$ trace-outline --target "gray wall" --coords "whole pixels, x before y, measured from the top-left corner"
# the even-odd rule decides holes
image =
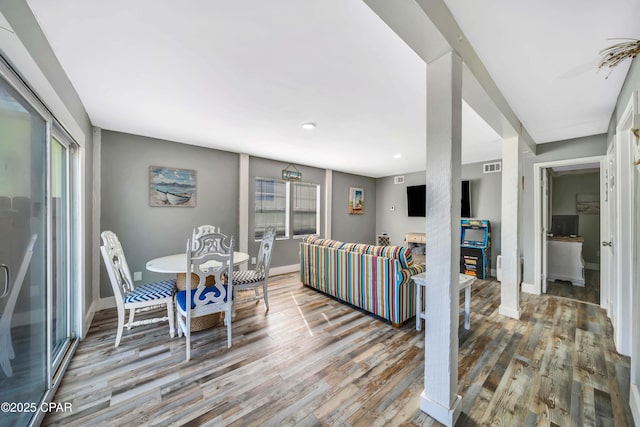
[[[417,172],[404,175],[404,184],[394,184],[394,176],[377,179],[376,202],[376,233],[385,232],[390,235],[392,244],[400,245],[404,243],[404,238],[407,232],[425,232],[425,218],[408,217],[406,187],[408,186],[426,184],[426,172]],[[491,222],[492,229],[491,244],[492,259],[491,268],[495,269],[496,258],[501,248],[501,173],[483,174],[482,165],[486,162],[462,165],[461,174],[462,180],[470,180],[471,208],[472,216],[476,218],[487,219]]]
[[[331,232],[332,238],[340,241],[373,244],[375,243],[376,228],[376,214],[377,210],[376,199],[376,179],[334,171],[332,175],[332,228]],[[364,214],[360,215],[348,214],[348,199],[350,187],[364,188]]]
[[[529,284],[534,284],[534,245],[535,231],[533,227],[534,219],[534,191],[533,172],[535,163],[572,159],[602,155],[606,154],[606,135],[603,134],[550,143],[541,144],[537,146],[537,155],[522,156],[522,169],[524,184],[524,189],[521,188],[520,213],[520,237],[521,254],[524,258],[523,281]]]
[[[84,260],[85,272],[83,283],[85,290],[85,315],[92,301],[92,234],[98,231],[92,230],[92,205],[93,197],[92,193],[93,173],[91,160],[93,155],[92,125],[79,97],[57,59],[26,1],[22,0],[5,0],[0,2],[0,10],[14,30],[21,41],[44,74],[51,85],[81,128],[86,137],[84,146],[85,184],[85,205],[84,205],[86,232]]]
[[[219,226],[223,233],[236,236],[235,248],[239,247],[238,240],[239,190],[238,186],[239,168],[239,154],[122,133],[102,130],[101,230],[111,230],[117,234],[123,246],[132,274],[136,271],[143,272],[140,284],[168,278],[166,274],[155,273],[145,270],[146,262],[156,257],[183,252],[194,227],[204,224]],[[153,165],[195,170],[197,174],[196,207],[149,207],[149,167]],[[101,297],[113,296],[105,268],[101,261]]]
[[[470,180],[471,214],[474,218],[485,219],[489,220],[491,224],[491,269],[495,271],[497,257],[500,253],[501,249],[501,207],[502,199],[501,195],[502,185],[502,176],[501,172],[484,174],[482,166],[485,162],[462,165],[461,175],[463,180]]]
[[[255,220],[253,213],[255,212],[255,187],[254,183],[256,177],[266,178],[281,179],[281,171],[288,166],[288,163],[267,159],[255,157],[250,157],[249,168],[250,181],[249,200],[249,253],[253,256],[257,255],[259,248],[259,242],[256,242],[253,235]],[[300,238],[294,238],[290,236],[289,238],[276,240],[273,251],[271,268],[276,267],[292,265],[299,263],[299,248]],[[302,182],[316,184],[320,185],[321,199],[323,199],[325,190],[325,170],[297,164],[295,165],[302,174]],[[321,203],[320,231],[320,235],[324,237],[324,205]]]
[[[558,176],[552,178],[552,194],[551,215],[576,215],[577,211],[576,207],[577,195],[586,193],[599,194],[600,184],[600,172],[590,173],[570,174]],[[587,215],[581,214],[579,217],[579,235],[584,237],[583,252],[583,257],[585,262],[600,265],[600,215]]]

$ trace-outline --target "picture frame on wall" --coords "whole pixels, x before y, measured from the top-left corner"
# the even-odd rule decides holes
[[[364,214],[364,190],[361,188],[351,187],[349,188],[348,211],[349,214]]]
[[[600,214],[600,198],[598,193],[587,193],[583,194],[576,194],[576,210],[577,214],[582,215],[595,215]]]
[[[196,187],[197,179],[196,170],[171,168],[160,166],[150,166],[149,171],[149,178],[150,190],[149,203],[151,207],[196,207]]]

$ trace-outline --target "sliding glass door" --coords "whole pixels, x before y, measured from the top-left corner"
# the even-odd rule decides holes
[[[70,262],[72,258],[70,241],[71,235],[71,203],[70,170],[71,166],[70,157],[71,147],[56,129],[51,139],[50,160],[50,193],[49,203],[51,239],[50,244],[51,285],[48,311],[51,313],[50,317],[51,341],[49,345],[50,353],[50,364],[54,372],[58,368],[64,354],[69,345],[71,333],[71,313],[70,306],[71,288],[71,266]]]
[[[13,405],[26,402],[39,404],[48,386],[47,351],[47,291],[46,176],[47,122],[17,92],[0,78],[0,402],[8,402]],[[3,425],[26,425],[34,414],[16,406],[3,409],[0,418]]]
[[[77,253],[77,221],[71,221],[78,212],[76,194],[77,145],[39,101],[7,67],[0,57],[0,404],[0,425],[23,426],[38,423],[44,415],[39,409],[41,404],[51,398],[69,355],[74,333],[73,313],[77,313],[78,296]]]

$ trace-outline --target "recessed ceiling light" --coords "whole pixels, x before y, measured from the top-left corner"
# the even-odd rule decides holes
[[[399,154],[395,154],[394,153],[393,158],[398,159],[402,158],[402,154],[398,153]]]
[[[309,123],[304,123],[302,124],[302,128],[307,130],[311,130],[316,128],[316,124],[311,122],[307,122]]]

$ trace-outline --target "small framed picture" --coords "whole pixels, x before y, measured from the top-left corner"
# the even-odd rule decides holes
[[[364,191],[362,188],[350,187],[349,191],[348,208],[349,214],[364,214]]]
[[[155,207],[196,207],[196,170],[170,168],[158,166],[151,166],[149,178],[150,186],[150,206]]]

